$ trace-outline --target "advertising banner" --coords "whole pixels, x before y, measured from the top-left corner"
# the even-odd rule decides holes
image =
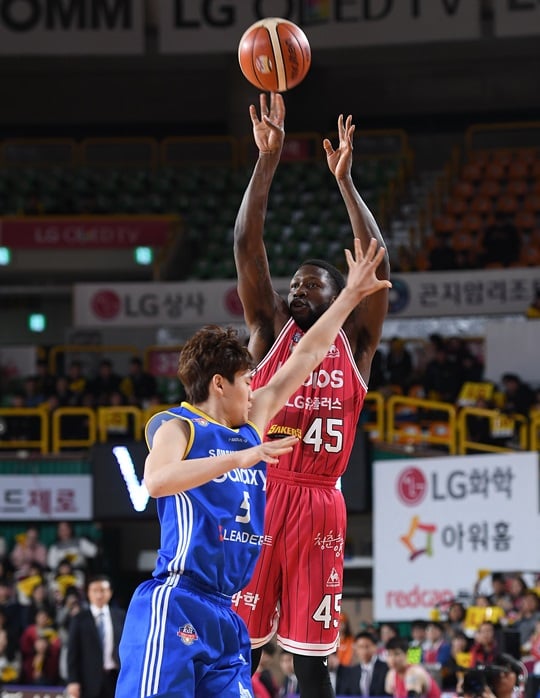
[[[31,475],[18,475],[4,474],[0,479],[0,520],[9,521],[44,521],[67,520],[89,520],[93,519],[92,502],[92,479],[90,475],[76,474],[49,475],[36,473]]]
[[[494,0],[495,36],[500,37],[520,36],[535,35],[540,35],[540,5],[537,1],[531,0]]]
[[[169,238],[178,219],[171,216],[144,217],[140,216],[73,217],[63,216],[57,217],[49,216],[44,218],[40,217],[10,218],[0,219],[0,244],[15,249],[77,249],[100,248],[130,248],[141,245],[157,247],[163,246]]]
[[[481,271],[429,272],[398,274],[392,277],[392,287],[390,291],[389,318],[459,316],[524,313],[534,296],[536,288],[540,287],[540,268],[519,268],[493,269]]]
[[[98,283],[76,284],[74,288],[74,322],[76,327],[102,327],[108,325],[117,327],[160,326],[190,327],[210,323],[243,323],[243,313],[236,289],[236,279],[217,281],[193,281],[173,283]],[[388,321],[413,318],[427,318],[524,314],[540,283],[540,269],[536,268],[518,269],[495,269],[482,271],[432,272],[400,274],[392,276],[392,287],[390,294]],[[277,291],[286,299],[290,278],[277,278],[272,281]]]
[[[461,593],[470,594],[481,569],[504,571],[540,569],[540,548],[536,545],[534,533],[540,529],[538,453],[509,453],[452,457],[386,460],[374,462],[374,615],[377,620],[410,620],[427,617],[430,610],[453,599]]]
[[[182,326],[203,325],[208,323],[243,322],[242,310],[236,289],[236,279],[227,281],[202,282],[157,283],[77,284],[74,289],[74,322],[77,327],[99,326],[110,325],[116,327],[168,325]]]
[[[143,5],[142,0],[70,0],[66,3],[55,0],[6,0],[0,3],[0,55],[107,55],[142,54],[144,50],[144,28]]]
[[[160,51],[164,53],[187,53],[234,52],[245,29],[254,22],[264,17],[284,17],[302,26],[313,50],[324,48],[340,48],[381,44],[422,42],[479,38],[480,34],[479,12],[478,3],[470,0],[417,0],[413,2],[398,0],[349,0],[345,2],[334,0],[266,0],[262,3],[245,0],[231,0],[227,3],[189,2],[178,0],[159,0],[158,11]]]

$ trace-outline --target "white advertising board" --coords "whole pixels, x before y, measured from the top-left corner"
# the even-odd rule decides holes
[[[539,470],[537,453],[511,453],[453,457],[381,460],[374,463],[374,615],[377,620],[411,620],[428,617],[430,609],[455,597],[461,592],[471,593],[479,570],[509,571],[540,569],[540,549],[537,543],[540,522],[539,507]]]
[[[540,35],[540,3],[536,0],[494,0],[495,36],[502,37]]]
[[[11,475],[3,475],[0,479],[0,520],[9,521],[26,521],[83,520],[91,520],[93,515],[92,506],[92,479],[90,475],[51,475],[45,474],[23,475]]]
[[[399,0],[350,0],[346,2],[335,0],[266,0],[255,2],[244,0],[230,0],[226,2],[183,2],[179,0],[159,0],[157,4],[160,50],[164,53],[189,53],[234,52],[245,29],[256,21],[264,17],[284,17],[302,26],[313,49],[363,46],[381,44],[422,42],[479,38],[480,30],[478,3],[470,0],[417,0],[410,2]]]
[[[142,54],[144,50],[144,20],[142,0],[11,0],[0,3],[0,55],[103,55]]]

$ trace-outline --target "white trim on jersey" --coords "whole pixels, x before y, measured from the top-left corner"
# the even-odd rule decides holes
[[[338,644],[338,638],[332,643],[326,645],[295,642],[287,638],[284,638],[278,634],[277,637],[277,643],[281,648],[294,654],[304,654],[310,656],[320,656],[325,657],[336,651]]]
[[[361,374],[355,361],[350,343],[345,331],[341,328],[338,334],[341,338],[344,344],[347,355],[355,373],[359,381],[367,393],[368,387]],[[294,318],[290,317],[278,335],[270,349],[256,367],[256,371],[267,363],[275,352],[283,335],[287,333],[292,325],[295,324]]]
[[[178,544],[175,556],[169,561],[168,566],[169,572],[183,572],[185,566],[185,562],[192,536],[194,516],[193,513],[193,507],[191,499],[187,493],[184,492],[174,495],[175,501],[177,522],[181,522],[182,526],[178,524]]]

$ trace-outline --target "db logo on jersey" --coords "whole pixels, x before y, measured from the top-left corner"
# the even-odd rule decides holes
[[[198,640],[198,636],[194,628],[191,624],[186,624],[177,630],[177,635],[185,645],[192,645],[194,641]]]

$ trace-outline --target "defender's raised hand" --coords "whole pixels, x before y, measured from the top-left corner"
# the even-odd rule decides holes
[[[371,239],[367,250],[365,254],[363,253],[360,239],[354,238],[354,254],[348,249],[344,250],[349,271],[347,278],[347,283],[344,291],[352,293],[360,299],[385,288],[391,288],[392,284],[389,280],[377,278],[376,272],[377,268],[384,258],[386,251],[384,247],[379,245],[378,241],[374,238]]]

